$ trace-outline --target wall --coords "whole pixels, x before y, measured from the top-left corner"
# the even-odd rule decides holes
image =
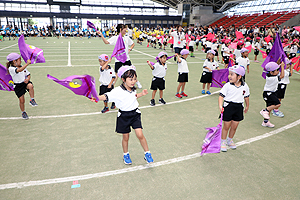
[[[282,26],[286,25],[287,26],[299,26],[300,24],[300,14],[297,15],[289,20],[282,24],[280,25]]]
[[[221,13],[213,13],[212,7],[210,6],[197,6],[195,7],[194,7],[190,16],[190,24],[194,24],[196,26],[202,25],[206,25],[210,24],[219,19],[225,16]]]

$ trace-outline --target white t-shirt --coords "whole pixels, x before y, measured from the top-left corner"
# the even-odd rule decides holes
[[[291,82],[289,81],[290,71],[286,69],[284,71],[284,76],[279,83],[280,84],[288,84]]]
[[[127,61],[130,60],[129,53],[128,54],[129,49],[128,46],[131,46],[134,42],[128,37],[130,36],[124,36],[123,38],[122,36],[125,46],[125,50],[127,58],[126,62]],[[106,41],[108,41],[110,45],[116,45],[116,44],[118,37],[119,36],[115,36],[111,37],[111,38]],[[120,61],[115,58],[115,62],[122,62]]]
[[[181,62],[180,63],[178,62],[177,61],[178,65],[178,73],[188,73],[189,72],[187,62],[185,59],[181,58],[180,57]]]
[[[236,63],[241,66],[243,66],[246,70],[247,68],[247,66],[250,65],[250,61],[248,57],[246,57],[248,58],[240,57],[236,59]]]
[[[236,59],[240,57],[241,57],[241,52],[240,51],[242,50],[235,49],[234,54],[236,58]]]
[[[250,90],[247,84],[248,83],[245,83],[242,85],[238,87],[233,84],[234,83],[227,82],[222,88],[220,92],[220,94],[223,98],[224,96],[224,101],[236,103],[242,103],[244,102],[244,98],[246,98],[250,96]]]
[[[192,47],[195,45],[195,41],[191,40],[189,43],[189,46],[193,46]]]
[[[226,46],[223,48],[223,56],[229,56],[231,55],[225,52],[230,52],[229,48]]]
[[[183,48],[183,41],[185,38],[185,36],[183,32],[177,33],[179,32],[175,31],[173,32],[169,35],[173,36],[174,40],[174,45],[173,47]],[[180,42],[180,44],[177,43]]]
[[[210,41],[206,41],[204,44],[206,45],[206,48],[211,48],[212,47],[212,43]]]
[[[152,75],[158,78],[162,78],[165,77],[167,69],[167,65],[166,62],[164,66],[159,62],[155,63],[153,66],[154,68],[152,72]]]
[[[214,59],[211,63],[208,59],[206,59],[203,65],[203,71],[205,72],[209,72],[209,70],[204,67],[206,67],[210,68],[212,70],[216,70],[217,68],[218,66],[219,68],[218,62],[214,61]]]
[[[291,53],[297,53],[298,49],[297,45],[291,45],[290,52]]]
[[[266,76],[266,82],[264,87],[264,91],[274,92],[277,91],[278,84],[281,79],[280,78],[279,74],[276,76]]]
[[[212,44],[211,50],[212,49],[213,50],[217,50],[219,45],[216,43]]]
[[[268,44],[267,42],[266,48],[271,50],[272,48],[272,43],[270,41]]]
[[[102,68],[100,65],[100,75],[99,82],[100,80],[100,85],[107,85],[105,86],[109,85],[110,81],[111,83],[112,78],[115,78],[116,77],[115,74],[114,70],[109,66],[109,68],[107,69],[102,70]]]
[[[139,104],[137,100],[136,91],[134,88],[132,91],[128,91],[125,87],[125,86],[122,85],[115,88],[109,92],[105,93],[105,94],[107,97],[108,102],[115,102],[116,106],[117,107],[122,111],[131,111],[137,108],[138,108]]]
[[[29,77],[30,73],[27,69],[22,70],[24,71],[18,72],[17,73],[17,69],[19,68],[12,66],[9,67],[9,72],[12,78],[14,83],[16,84],[24,82],[28,75]]]

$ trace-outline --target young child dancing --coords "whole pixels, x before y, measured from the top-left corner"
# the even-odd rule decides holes
[[[118,115],[116,123],[116,132],[122,134],[123,134],[122,144],[123,152],[123,159],[125,164],[128,165],[133,164],[129,154],[128,148],[129,134],[131,131],[130,126],[135,130],[136,135],[140,142],[144,150],[144,158],[147,163],[152,163],[153,159],[151,154],[149,150],[147,142],[142,130],[141,116],[141,112],[138,108],[139,104],[137,99],[149,93],[145,88],[141,93],[136,94],[136,89],[134,86],[137,80],[136,70],[134,66],[122,66],[118,72],[118,77],[121,77],[123,83],[119,86],[108,92],[103,95],[99,96],[100,101],[114,102],[119,109]],[[95,102],[95,97],[90,100]]]
[[[34,89],[33,84],[30,80],[31,76],[29,71],[26,69],[29,64],[31,64],[31,63],[30,59],[29,61],[28,59],[26,64],[22,66],[21,63],[21,56],[16,53],[12,53],[7,56],[8,63],[7,61],[6,66],[9,73],[12,77],[14,84],[14,89],[15,93],[19,99],[19,105],[22,112],[22,118],[25,119],[30,119],[25,111],[25,99],[24,95],[28,90],[31,99],[30,100],[29,104],[34,107],[39,105],[35,102],[34,95]]]
[[[221,152],[227,152],[227,145],[232,149],[236,149],[236,146],[232,139],[233,139],[240,121],[244,120],[243,111],[247,113],[249,106],[249,101],[250,91],[248,86],[242,79],[245,73],[245,69],[242,66],[236,65],[228,68],[229,70],[229,76],[228,74],[229,81],[223,87],[220,92],[219,100],[218,100],[220,112],[223,113],[223,123],[221,141]],[[244,109],[244,102],[245,101],[246,106]],[[229,136],[228,133],[229,131]],[[228,134],[228,138],[227,137]]]

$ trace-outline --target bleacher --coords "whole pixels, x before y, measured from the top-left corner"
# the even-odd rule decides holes
[[[224,26],[222,27],[227,28],[233,25],[235,25],[235,27],[239,27],[243,25],[245,25],[248,29],[248,27],[259,26],[257,27],[263,26],[270,27],[272,23],[273,24],[279,24],[279,25],[285,22],[299,14],[300,14],[300,10],[296,10],[298,11],[290,11],[292,12],[284,11],[275,13],[271,12],[269,12],[262,14],[258,14],[258,13],[250,15],[235,15],[230,17],[226,16],[216,21],[209,26],[216,26],[214,25],[220,26]]]

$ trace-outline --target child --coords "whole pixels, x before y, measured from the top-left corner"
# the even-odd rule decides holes
[[[233,54],[234,54],[234,59],[237,60],[237,58],[241,57],[241,50],[244,43],[242,42],[244,41],[241,41],[237,42],[237,50],[236,48]]]
[[[259,49],[261,48],[260,43],[260,37],[256,37],[256,40],[254,44],[254,49],[255,47],[254,51],[255,59],[254,57],[254,62],[259,62],[257,59],[258,54],[259,56]]]
[[[194,36],[191,36],[191,40],[188,45],[189,45],[189,50],[191,53],[190,54],[191,56],[189,57],[195,57],[193,53],[194,53],[195,38]]]
[[[135,131],[136,135],[140,142],[145,152],[144,158],[147,163],[152,163],[153,159],[148,147],[147,141],[143,134],[142,128],[141,117],[141,113],[138,107],[139,103],[136,99],[148,94],[146,89],[141,92],[137,94],[134,86],[137,80],[136,70],[134,66],[122,66],[118,72],[118,76],[122,78],[123,83],[118,87],[114,88],[112,91],[108,92],[103,95],[99,96],[99,100],[104,101],[111,102],[115,102],[119,110],[116,125],[116,132],[122,134],[123,134],[122,147],[124,152],[123,157],[124,162],[127,166],[132,164],[128,150],[128,146],[129,134],[131,130],[130,127],[132,127]],[[95,97],[90,100],[95,102]]]
[[[14,89],[15,93],[19,99],[19,105],[22,112],[22,118],[28,120],[26,119],[30,119],[25,111],[25,104],[24,106],[25,100],[24,95],[28,90],[31,99],[29,103],[29,104],[34,107],[39,105],[35,102],[34,96],[34,92],[33,85],[29,78],[31,78],[30,73],[26,68],[32,62],[28,59],[26,64],[22,66],[21,63],[21,56],[16,53],[12,53],[7,56],[8,63],[7,61],[6,66],[9,73],[12,77],[14,84]]]
[[[203,83],[203,87],[202,94],[205,94],[205,86],[207,82],[207,94],[211,94],[210,90],[209,92],[210,87],[210,83],[212,83],[212,70],[218,69],[219,71],[219,67],[218,62],[214,61],[215,50],[209,50],[207,53],[207,58],[204,63],[203,66],[203,72],[201,77],[200,82]]]
[[[178,66],[178,78],[177,82],[179,82],[179,84],[177,88],[177,92],[175,96],[178,98],[187,97],[188,95],[184,93],[185,85],[187,81],[188,83],[188,72],[189,72],[187,63],[186,58],[188,57],[189,53],[190,52],[186,49],[184,49],[180,51],[181,57],[181,59],[177,53],[178,62],[177,60]],[[180,87],[181,88],[181,92],[179,95]]]
[[[223,49],[223,53],[224,65],[225,63],[224,67],[227,68],[229,63],[230,55],[230,51],[228,47],[230,42],[232,41],[229,39],[225,41],[225,47]]]
[[[166,65],[167,57],[167,53],[163,52],[160,52],[158,55],[159,62],[158,62],[153,65],[151,65],[150,61],[147,61],[148,64],[153,71],[152,72],[153,77],[150,90],[153,90],[152,94],[152,98],[150,102],[151,107],[152,106],[155,106],[155,96],[158,88],[160,91],[160,96],[159,103],[163,104],[167,104],[166,103],[163,98],[163,91],[165,88],[165,80],[164,78],[166,74],[167,68],[167,63]]]
[[[273,46],[272,41],[272,40],[268,42],[266,46],[266,54],[268,55],[270,52]]]
[[[298,47],[300,47],[299,43],[298,45],[299,40],[298,39],[294,39],[292,45],[291,43],[290,52],[289,59],[291,59],[295,57],[296,57],[297,51],[298,51]]]
[[[247,113],[249,106],[249,101],[250,91],[248,85],[242,81],[242,77],[245,73],[245,69],[239,65],[235,65],[229,68],[229,76],[228,74],[229,81],[223,87],[220,92],[219,100],[218,100],[220,112],[223,113],[223,121],[224,121],[222,130],[221,143],[221,152],[227,152],[227,145],[232,149],[236,149],[236,146],[232,139],[234,137],[235,133],[240,121],[244,120],[243,111]],[[244,110],[244,100],[246,104],[246,106]],[[229,130],[229,136],[227,136]]]
[[[286,66],[287,66],[285,70],[284,71],[284,76],[280,82],[279,83],[277,89],[276,94],[280,102],[281,102],[282,99],[284,99],[286,89],[287,85],[288,84],[290,83],[289,78],[290,75],[291,77],[293,73],[292,64],[290,60],[286,58]],[[278,109],[273,109],[272,112],[273,116],[284,117],[284,114]]]
[[[235,62],[237,66],[238,65],[239,65],[243,67],[244,67],[245,70],[247,67],[247,73],[249,73],[249,69],[250,61],[248,57],[249,52],[248,54],[248,52],[249,50],[245,48],[243,48],[240,50],[241,56],[237,58]],[[245,74],[243,77],[243,81],[245,81]]]
[[[278,85],[279,81],[284,77],[284,63],[282,62],[280,66],[276,63],[274,62],[270,62],[266,64],[265,69],[269,72],[266,76],[266,83],[264,87],[263,97],[266,103],[266,108],[260,111],[260,113],[264,118],[264,120],[261,126],[273,128],[275,125],[270,123],[269,119],[270,119],[269,113],[274,109],[278,109],[281,105],[281,104],[276,94],[276,92]],[[279,76],[279,69],[281,66],[281,71]]]
[[[108,56],[109,55],[103,54],[98,57],[100,66],[100,79],[99,77],[100,84],[99,91],[99,95],[103,95],[104,93],[109,92],[114,88],[114,82],[116,78],[114,70],[108,65],[111,61],[111,57],[110,60]],[[104,101],[104,109],[100,112],[105,113],[108,111],[109,111],[108,105],[106,101]],[[115,103],[113,102],[111,106],[111,109],[115,109]]]
[[[219,46],[218,41],[217,43],[218,40],[217,39],[213,39],[212,42],[213,42],[212,46],[212,49],[215,53],[216,58],[217,56],[217,61],[219,62],[218,50]]]

